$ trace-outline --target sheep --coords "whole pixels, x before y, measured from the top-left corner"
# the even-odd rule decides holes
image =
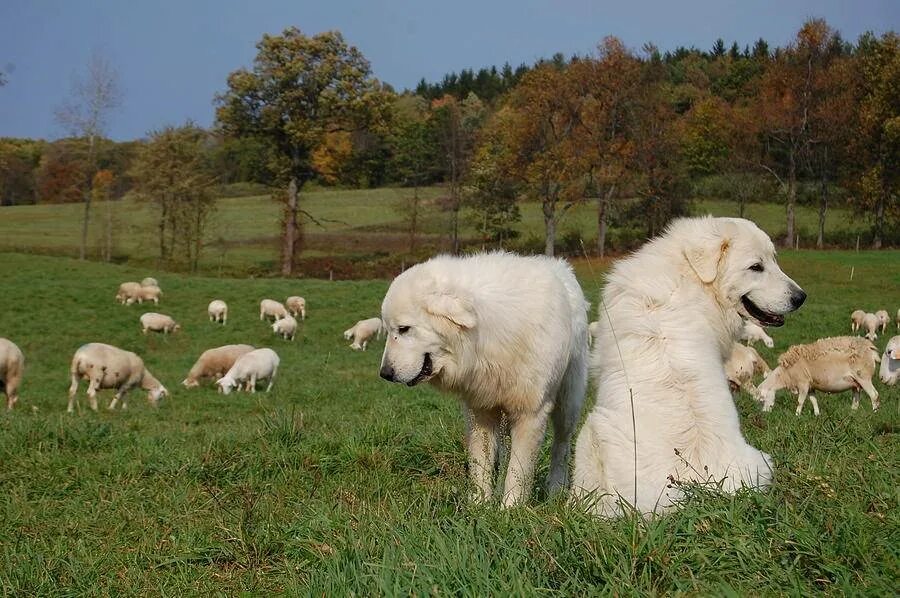
[[[75,405],[75,396],[81,379],[89,380],[87,394],[92,410],[97,411],[97,391],[101,389],[116,389],[115,394],[108,407],[111,411],[121,399],[123,410],[127,407],[126,393],[137,386],[148,391],[148,400],[155,408],[168,393],[164,385],[147,370],[142,359],[134,353],[101,343],[90,343],[80,347],[75,353],[70,366],[71,382],[69,390],[68,407],[67,412],[73,413]]]
[[[136,282],[127,282],[120,284],[115,300],[124,305],[132,305],[133,303],[142,301],[141,294],[142,286]]]
[[[215,382],[221,393],[228,395],[235,388],[240,389],[242,384],[245,390],[252,393],[256,393],[256,383],[261,380],[268,380],[267,393],[272,388],[280,361],[278,355],[269,348],[262,348],[251,351],[240,356],[224,376]]]
[[[369,341],[374,336],[380,339],[383,332],[382,322],[380,318],[371,318],[358,321],[355,325],[343,333],[344,338],[348,340],[353,338],[350,348],[354,350],[360,350],[365,351]]]
[[[283,318],[287,315],[287,311],[284,306],[280,302],[269,299],[263,299],[260,303],[260,320],[264,320],[270,318],[274,318],[276,321]]]
[[[588,326],[588,345],[590,348],[593,344],[596,335],[599,331],[599,327],[600,325],[599,321],[591,321]]]
[[[765,331],[761,326],[749,321],[745,321],[742,329],[740,333],[740,340],[746,341],[748,346],[752,346],[757,341],[762,341],[767,348],[774,348],[774,340]]]
[[[211,322],[220,322],[224,325],[227,323],[228,307],[224,301],[216,299],[210,302],[208,306],[208,315]]]
[[[859,330],[865,317],[866,313],[864,310],[857,309],[852,312],[850,317],[851,323],[851,331],[855,332]]]
[[[880,324],[879,318],[874,314],[870,313],[866,313],[862,322],[862,326],[866,331],[865,338],[874,342],[877,338],[876,330]]]
[[[18,346],[8,339],[0,338],[0,389],[6,394],[7,400],[7,409],[10,411],[18,400],[18,390],[21,383],[24,370],[24,356]]]
[[[900,310],[899,308],[896,317],[896,321],[897,329],[900,330]]]
[[[306,302],[304,298],[299,296],[291,296],[286,299],[285,305],[288,311],[295,317],[300,316],[301,320],[305,320],[306,314]]]
[[[141,286],[153,286],[158,287],[160,286],[158,282],[155,278],[151,277],[146,277],[140,282]]]
[[[297,327],[297,321],[292,315],[286,315],[286,316],[272,324],[273,332],[281,336],[286,340],[294,341],[295,334]]]
[[[142,333],[146,335],[148,331],[161,332],[166,334],[180,330],[180,325],[176,323],[174,319],[167,315],[151,312],[147,312],[140,317],[140,321],[142,328]]]
[[[145,301],[151,301],[155,304],[159,304],[160,299],[163,293],[158,286],[141,286],[138,298],[138,302],[142,304]]]
[[[219,378],[225,375],[240,356],[254,350],[254,346],[243,344],[234,344],[222,346],[204,351],[190,370],[182,384],[187,388],[191,388],[199,386],[201,380],[205,378]]]
[[[756,399],[761,400],[757,389],[753,382],[754,375],[758,374],[764,376],[768,375],[771,371],[767,363],[754,348],[737,343],[733,343],[731,355],[725,364],[726,377],[732,390],[742,389]]]
[[[871,380],[876,364],[880,360],[873,342],[857,337],[832,337],[819,340],[810,344],[793,346],[780,356],[778,365],[758,387],[763,403],[763,411],[770,411],[774,403],[776,390],[786,388],[798,395],[797,416],[801,414],[804,403],[810,390],[817,390],[830,393],[854,390],[852,409],[858,409],[860,389],[864,390],[871,399],[873,411],[879,408],[878,393]],[[819,408],[814,395],[808,395],[815,415],[819,416]]]
[[[900,378],[900,335],[891,338],[886,346],[881,362],[880,375],[881,381],[887,385],[891,386],[896,384]]]
[[[890,322],[890,316],[886,310],[877,310],[874,315],[878,319],[881,329],[881,333],[884,334],[888,325]]]

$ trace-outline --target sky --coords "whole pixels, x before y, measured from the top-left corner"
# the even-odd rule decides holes
[[[224,89],[228,72],[252,65],[256,43],[265,32],[275,34],[292,25],[307,34],[337,29],[370,60],[374,75],[399,90],[414,87],[421,78],[435,82],[451,71],[494,65],[529,63],[560,51],[566,55],[590,53],[603,36],[615,35],[636,51],[649,41],[663,50],[683,46],[709,49],[718,37],[743,46],[763,37],[772,46],[787,44],[806,18],[821,17],[850,41],[866,31],[900,31],[900,0],[667,0],[663,1],[533,0],[398,0],[390,1],[368,0],[0,0],[0,67],[8,83],[0,89],[0,136],[54,139],[67,133],[54,119],[54,112],[71,92],[73,77],[84,72],[93,53],[100,53],[118,70],[123,101],[109,119],[108,136],[117,140],[139,139],[154,129],[191,121],[206,127],[213,123],[213,97]]]

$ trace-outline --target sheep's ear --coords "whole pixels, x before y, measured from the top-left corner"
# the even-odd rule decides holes
[[[683,250],[685,258],[693,270],[703,283],[711,283],[717,278],[719,263],[727,250],[729,243],[727,239],[716,236],[698,240]]]
[[[477,320],[475,312],[471,302],[455,295],[445,294],[431,294],[426,301],[426,311],[432,315],[445,318],[461,328],[470,329],[475,327]]]

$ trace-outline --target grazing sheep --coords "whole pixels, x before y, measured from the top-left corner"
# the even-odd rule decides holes
[[[742,389],[756,399],[761,400],[757,389],[753,382],[753,377],[758,374],[764,376],[768,375],[771,371],[767,363],[754,348],[734,342],[731,354],[725,365],[725,373],[732,390]]]
[[[136,354],[102,343],[89,343],[79,348],[74,355],[70,367],[71,383],[69,390],[68,413],[74,411],[76,393],[81,379],[89,380],[87,394],[92,410],[97,411],[97,391],[101,389],[115,389],[116,392],[108,407],[111,411],[117,404],[121,399],[123,410],[127,407],[126,393],[137,386],[148,391],[148,401],[154,406],[158,406],[160,400],[168,395],[168,391],[146,368],[142,359]]]
[[[275,322],[272,326],[274,332],[282,337],[286,340],[294,341],[295,334],[297,327],[297,321],[292,315],[286,315],[285,317]]]
[[[153,286],[158,287],[160,286],[158,282],[155,278],[151,277],[146,277],[140,282],[141,286]]]
[[[160,332],[166,334],[180,330],[180,325],[176,323],[174,319],[167,315],[151,312],[143,314],[140,318],[140,322],[142,327],[142,333],[145,334],[149,331]]]
[[[142,287],[138,282],[126,282],[121,284],[115,297],[116,301],[124,305],[132,305],[133,303],[142,301],[142,297],[141,293]]]
[[[286,299],[285,305],[288,311],[295,317],[300,316],[301,320],[305,320],[306,314],[306,302],[303,297],[295,296],[291,296]]]
[[[588,326],[588,345],[592,346],[594,341],[595,335],[600,331],[600,325],[599,321],[591,321]]]
[[[142,304],[145,301],[151,301],[155,304],[159,304],[162,293],[161,289],[156,286],[142,286],[139,293],[138,299],[138,303]]]
[[[887,385],[895,385],[900,379],[900,335],[891,338],[886,347],[881,361],[880,374],[881,381]]]
[[[272,317],[276,321],[283,318],[288,315],[284,305],[277,301],[269,299],[263,299],[260,303],[260,320],[264,320]]]
[[[6,394],[7,400],[7,409],[10,411],[18,400],[18,390],[21,383],[24,370],[24,358],[23,354],[17,345],[5,338],[0,338],[0,389]]]
[[[874,314],[878,319],[881,329],[881,333],[884,334],[888,325],[890,322],[890,316],[886,310],[878,310]]]
[[[227,395],[235,388],[239,389],[243,386],[245,390],[255,394],[256,388],[256,383],[261,380],[268,380],[267,393],[272,388],[280,361],[276,353],[267,347],[251,351],[240,356],[224,376],[215,382],[221,392]]]
[[[209,303],[208,310],[208,315],[211,322],[220,322],[224,325],[227,323],[228,307],[224,301],[220,300],[214,300]]]
[[[880,324],[879,318],[874,314],[870,313],[866,313],[862,322],[862,328],[866,330],[865,338],[866,338],[874,342],[877,338],[876,330]]]
[[[865,318],[866,312],[862,310],[857,309],[852,312],[850,317],[851,323],[851,331],[854,332],[858,331],[862,325],[863,319]]]
[[[204,351],[190,370],[182,384],[187,388],[191,388],[199,386],[201,380],[205,378],[219,378],[225,375],[240,356],[254,350],[254,346],[243,344],[234,344],[222,346]]]
[[[344,332],[344,338],[349,340],[352,336],[353,340],[350,346],[351,349],[365,351],[369,341],[374,336],[381,338],[383,331],[382,319],[378,318],[372,318],[358,321],[353,327]]]
[[[871,398],[873,412],[879,407],[878,394],[871,381],[879,358],[876,347],[870,341],[857,337],[833,337],[819,340],[810,344],[793,346],[779,357],[779,364],[758,387],[763,403],[763,411],[769,411],[773,407],[776,390],[786,388],[798,395],[797,416],[801,414],[803,405],[810,390],[832,393],[850,390],[854,391],[852,410],[858,409],[860,388]],[[820,415],[817,401],[813,395],[809,395],[815,415]]]
[[[742,329],[740,333],[740,340],[745,341],[748,346],[752,346],[756,341],[762,341],[767,348],[774,348],[774,340],[765,331],[762,327],[751,321],[745,321]]]

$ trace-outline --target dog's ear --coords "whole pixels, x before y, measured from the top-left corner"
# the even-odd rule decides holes
[[[462,298],[455,295],[445,294],[430,294],[426,301],[426,311],[435,316],[446,318],[461,328],[470,329],[475,327],[477,320],[474,309],[470,302]]]
[[[728,240],[718,236],[708,238],[703,238],[694,242],[683,251],[685,258],[693,270],[703,283],[707,284],[713,282],[718,274],[718,266],[728,247]]]

